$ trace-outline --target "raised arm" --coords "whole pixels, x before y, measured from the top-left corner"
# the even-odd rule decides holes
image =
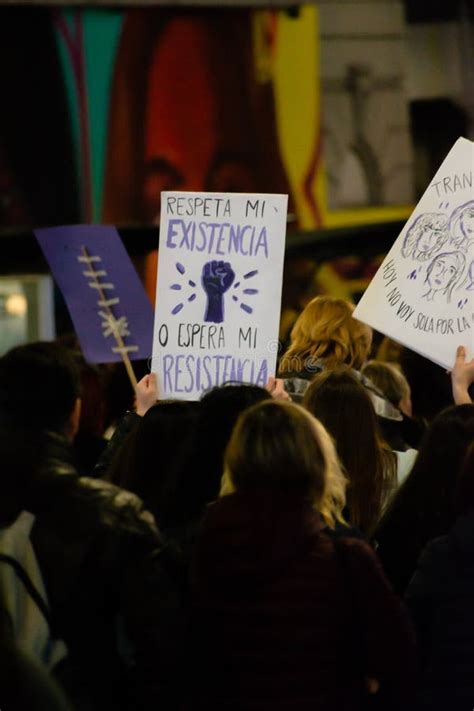
[[[453,398],[456,405],[467,404],[471,404],[472,400],[469,394],[469,387],[474,381],[474,358],[466,362],[466,350],[464,346],[458,346],[456,354],[455,364],[451,373],[451,377]]]
[[[152,406],[157,403],[159,396],[156,374],[146,374],[138,383],[135,392],[135,412],[128,412],[124,414],[118,423],[114,433],[107,447],[101,455],[91,475],[95,478],[106,478],[107,471],[131,433],[138,427],[141,419]]]
[[[151,373],[146,375],[138,382],[135,393],[135,408],[137,415],[144,416],[151,407],[156,404],[159,398],[157,379],[155,373]]]

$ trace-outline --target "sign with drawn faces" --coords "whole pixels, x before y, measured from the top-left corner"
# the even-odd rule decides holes
[[[287,213],[287,195],[251,194],[163,192],[161,200],[160,242],[152,369],[158,376],[161,397],[195,400],[212,387],[229,382],[242,382],[265,386],[269,376],[275,374]]]
[[[474,350],[474,162],[474,143],[461,137],[455,144],[424,194],[365,293],[354,313],[355,317],[404,345],[446,368],[452,368],[457,346],[463,344],[471,355]]]

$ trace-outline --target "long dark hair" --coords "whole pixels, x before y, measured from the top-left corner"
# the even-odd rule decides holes
[[[375,534],[384,567],[399,591],[403,591],[416,565],[417,560],[423,548],[429,540],[447,533],[454,522],[456,515],[455,494],[464,457],[469,446],[474,441],[474,404],[447,407],[433,421],[423,438],[418,457],[412,470],[385,513]]]
[[[367,535],[372,533],[380,517],[389,492],[393,489],[396,483],[396,456],[383,441],[379,431],[377,419],[370,397],[364,387],[348,367],[342,366],[333,370],[325,371],[315,376],[305,395],[303,405],[322,422],[334,439],[339,457],[349,480],[347,494],[348,518],[351,524]]]
[[[148,410],[136,430],[131,433],[113,462],[106,476],[109,481],[133,492],[143,499],[146,506],[154,515],[160,528],[165,529],[186,524],[199,513],[197,509],[198,505],[188,493],[192,488],[188,483],[194,474],[191,469],[194,456],[198,403],[178,401],[162,401]]]
[[[459,476],[454,497],[454,514],[456,517],[474,511],[474,442],[469,445],[466,452]]]
[[[198,427],[198,457],[199,479],[201,483],[201,494],[207,503],[217,498],[219,494],[224,466],[224,453],[231,436],[234,427],[241,413],[250,407],[262,401],[271,399],[270,395],[265,389],[254,385],[229,383],[214,388],[204,394],[201,400],[201,406]]]

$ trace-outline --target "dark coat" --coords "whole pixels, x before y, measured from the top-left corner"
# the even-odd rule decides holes
[[[373,537],[376,544],[376,550],[383,567],[384,572],[397,594],[403,597],[410,581],[416,569],[418,561],[423,550],[429,541],[447,533],[452,526],[453,518],[447,498],[442,504],[435,507],[431,505],[424,509],[421,505],[415,508],[411,502],[411,497],[417,495],[409,487],[413,479],[409,476],[394,498],[378,525]]]
[[[169,557],[150,514],[144,511],[142,502],[132,494],[102,481],[78,477],[70,463],[70,454],[61,438],[52,438],[47,455],[24,493],[24,507],[37,517],[31,537],[47,590],[55,635],[66,642],[70,656],[62,671],[61,679],[79,708],[96,709],[152,708],[160,704],[160,709],[173,707],[176,701],[176,680],[178,661],[182,646],[183,616],[180,585],[175,576],[177,567],[173,558]],[[83,700],[94,701],[92,706],[82,706]]]
[[[153,515],[158,524],[163,541],[167,543],[168,547],[176,552],[181,564],[181,577],[186,579],[197,533],[204,511],[204,506],[197,512],[195,502],[201,496],[196,491],[196,484],[191,481],[187,487],[187,499],[191,504],[188,511],[183,507],[179,505],[179,523],[174,522],[167,526],[161,515],[160,504],[152,497],[144,501],[147,508]],[[92,476],[96,478],[102,478],[109,481],[114,479],[114,464],[127,455],[125,451],[127,446],[136,447],[135,442],[130,440],[140,425],[142,417],[133,412],[127,412],[119,421],[112,437],[107,447],[102,453],[93,470]],[[133,487],[133,481],[123,485]],[[175,511],[173,508],[171,512],[171,517]],[[155,475],[159,475],[158,469]],[[194,485],[194,491],[190,486]]]
[[[414,620],[419,644],[422,674],[420,684],[418,709],[463,711],[474,707],[474,512],[459,518],[449,535],[431,541],[423,552],[416,572],[407,590],[406,599]]]
[[[353,711],[364,708],[365,676],[380,679],[382,688],[396,698],[411,674],[412,636],[407,619],[384,577],[373,551],[362,541],[342,538],[335,542],[322,532],[321,519],[307,503],[288,497],[277,497],[262,493],[228,495],[209,508],[198,540],[192,580],[192,634],[189,647],[195,675],[191,688],[189,708],[276,711],[283,709],[295,711]]]
[[[122,416],[118,422],[113,435],[107,445],[102,451],[96,462],[91,474],[94,478],[106,479],[110,467],[115,458],[119,456],[122,448],[129,435],[137,429],[140,423],[142,418],[134,412],[128,411]]]
[[[417,527],[410,521],[403,525],[403,517],[397,514],[396,520],[392,519],[390,507],[385,516],[383,516],[373,536],[375,546],[385,574],[393,588],[399,596],[403,597],[412,576],[416,568],[417,562],[422,551],[428,540],[435,535],[445,532],[449,526],[425,533],[422,526]]]

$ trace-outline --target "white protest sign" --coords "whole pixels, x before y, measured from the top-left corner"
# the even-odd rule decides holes
[[[455,144],[427,189],[366,291],[354,313],[356,318],[445,368],[453,367],[457,345],[465,345],[469,353],[473,353],[474,285],[474,196],[473,185],[474,163],[474,143],[460,137]]]
[[[265,385],[269,376],[275,374],[281,295],[288,197],[284,195],[182,192],[163,192],[161,200],[160,242],[152,369],[158,376],[161,397],[195,400],[211,387],[231,381]]]

